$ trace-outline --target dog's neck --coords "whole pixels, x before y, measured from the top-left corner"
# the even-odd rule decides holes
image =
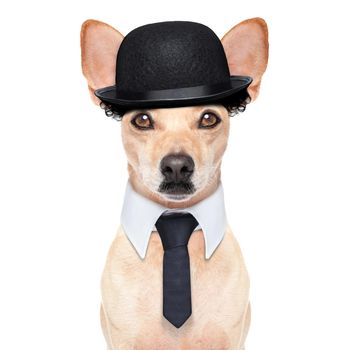
[[[212,194],[217,189],[221,179],[221,172],[219,168],[214,177],[211,180],[209,185],[204,188],[204,189],[197,192],[187,200],[178,201],[168,200],[162,196],[150,191],[147,187],[142,184],[135,175],[129,172],[129,180],[134,190],[145,197],[170,209],[174,209],[177,208],[181,209],[185,208],[190,207],[203,200]]]

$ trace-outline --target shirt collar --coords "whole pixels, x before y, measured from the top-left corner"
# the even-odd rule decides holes
[[[196,229],[202,228],[205,242],[205,258],[209,259],[212,254],[223,238],[227,224],[222,183],[220,182],[218,187],[215,192],[205,199],[190,207],[181,209],[170,209],[155,202],[136,192],[133,188],[129,180],[128,181],[126,187],[120,221],[126,235],[142,259],[146,256],[148,242],[152,231],[156,231],[155,224],[157,220],[164,212],[179,211],[185,211],[191,213],[197,220],[199,224]]]

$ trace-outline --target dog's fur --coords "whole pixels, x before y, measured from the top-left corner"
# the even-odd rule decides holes
[[[197,350],[242,350],[250,322],[249,279],[239,246],[228,225],[222,241],[209,260],[204,259],[204,242],[202,230],[193,231],[188,246],[190,261],[192,297],[192,315],[178,330],[162,316],[162,272],[163,248],[157,232],[152,232],[145,259],[140,259],[120,226],[109,252],[101,283],[102,290],[101,323],[109,350],[137,349],[144,350],[158,349],[175,350],[182,349]],[[223,154],[226,148],[229,132],[229,114],[222,104],[211,104],[198,106],[127,111],[121,120],[122,138],[127,157],[130,182],[137,192],[169,208],[186,208],[204,199],[215,191],[220,181],[220,167]],[[251,99],[255,100],[258,94],[262,76],[266,68],[268,57],[268,37],[266,23],[260,17],[244,21],[232,28],[222,39],[231,75],[248,75],[254,79],[248,90]],[[87,80],[92,99],[97,105],[100,101],[93,94],[95,89],[115,84],[116,53],[124,36],[107,24],[93,20],[88,20],[82,24],[81,37],[82,61],[83,73]],[[192,179],[197,191],[180,200],[157,191],[162,177],[159,165],[165,155],[184,152],[193,158],[195,168]],[[156,127],[150,131],[137,130],[129,121],[140,111],[152,116]],[[213,111],[222,120],[214,129],[198,129],[198,120],[203,111]]]

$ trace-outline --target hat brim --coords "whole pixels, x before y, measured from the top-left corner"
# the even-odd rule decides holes
[[[218,84],[210,86],[198,86],[173,89],[155,90],[140,93],[120,91],[117,85],[105,87],[97,90],[94,93],[102,102],[116,106],[124,109],[146,107],[175,107],[214,102],[227,98],[248,87],[254,79],[248,76],[230,76],[229,84]]]

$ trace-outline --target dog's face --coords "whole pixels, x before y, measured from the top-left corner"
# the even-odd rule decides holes
[[[153,200],[169,207],[183,207],[190,206],[211,194],[220,182],[220,168],[222,156],[226,148],[229,131],[229,117],[226,108],[218,104],[185,107],[145,109],[128,111],[122,118],[122,138],[128,160],[128,169],[132,185],[135,190]],[[261,79],[267,65],[268,55],[268,38],[266,22],[259,18],[253,18],[240,23],[227,32],[221,40],[227,58],[230,75],[241,75],[253,77],[253,81],[247,90],[253,102],[258,95]],[[93,20],[89,20],[83,23],[81,33],[82,67],[84,75],[87,79],[91,98],[97,104],[101,103],[94,93],[96,89],[115,84],[116,60],[119,47],[124,37],[120,32],[105,23]]]
[[[128,158],[130,179],[136,188],[142,188],[147,191],[166,200],[179,202],[188,200],[211,186],[215,186],[220,174],[221,159],[226,147],[229,133],[229,118],[227,110],[223,105],[217,104],[203,105],[186,107],[132,110],[124,114],[122,121],[122,137],[125,150]]]

